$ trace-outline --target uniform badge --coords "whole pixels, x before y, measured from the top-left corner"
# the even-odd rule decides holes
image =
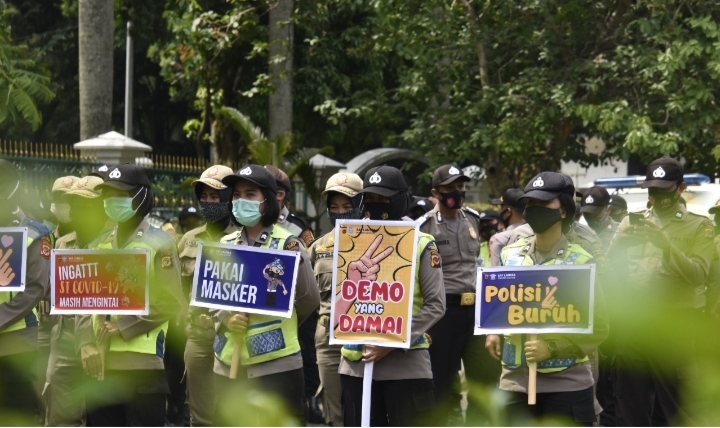
[[[682,211],[678,211],[675,215],[676,218],[681,219],[683,218],[683,214]]]
[[[301,233],[300,238],[305,244],[307,246],[309,246],[312,242],[314,238],[312,231],[311,230],[307,229]]]
[[[471,226],[469,229],[469,233],[470,235],[473,239],[477,239],[477,234],[474,228],[474,227]]]
[[[441,258],[438,249],[438,248],[434,241],[427,246],[430,253],[431,268],[441,268],[442,266]]]
[[[138,237],[142,237],[144,234],[145,233],[141,230],[139,230],[136,235]]]
[[[170,268],[172,265],[172,258],[170,255],[166,255],[161,257],[161,266],[164,268]]]
[[[379,175],[376,171],[368,180],[370,184],[378,184],[380,183],[382,179],[380,175]]]
[[[41,237],[41,242],[40,255],[46,259],[49,259],[51,254],[51,244],[48,238],[44,237],[42,239]]]

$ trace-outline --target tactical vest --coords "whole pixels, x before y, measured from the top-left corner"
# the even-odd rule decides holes
[[[524,350],[524,344],[527,338],[526,334],[516,334],[514,335],[505,335],[504,343],[501,361],[503,366],[511,370],[527,366]],[[520,255],[519,252],[527,245],[528,239],[524,238],[503,249],[501,257],[503,266],[532,266],[536,264],[529,255]],[[577,244],[569,244],[563,255],[548,260],[541,265],[585,264],[593,257]],[[579,360],[574,357],[566,358],[551,358],[537,363],[537,369],[539,373],[551,373],[563,371],[577,364],[589,361],[588,355]],[[562,336],[555,334],[542,334],[542,338],[546,341],[559,340]]]
[[[242,339],[240,355],[240,364],[246,366],[274,360],[300,352],[300,347],[297,335],[298,326],[297,315],[294,307],[291,318],[284,318],[276,316],[256,314],[248,314],[248,326],[246,332],[240,335]],[[214,351],[216,358],[227,365],[231,365],[236,335],[230,332],[216,335],[214,343]],[[282,227],[274,224],[270,236],[256,247],[263,248],[284,249],[286,241],[295,236]],[[241,232],[236,232],[222,238],[220,242],[225,244],[232,243],[239,237]]]
[[[122,337],[117,336],[110,339],[109,346],[109,352],[132,352],[146,354],[153,354],[163,358],[165,349],[165,337],[170,322],[166,321],[161,325],[150,331],[125,341]],[[155,278],[155,266],[154,262],[156,255],[156,251],[154,247],[143,241],[150,238],[149,237],[152,230],[148,230],[142,242],[134,240],[122,249],[147,249],[150,253],[150,278]],[[111,242],[102,242],[96,248],[103,249],[113,249]],[[93,329],[97,333],[99,326],[99,317],[93,315]],[[123,315],[111,315],[109,320],[115,322],[120,319]]]
[[[421,288],[418,283],[420,275],[420,263],[423,252],[434,239],[431,235],[422,232],[418,232],[418,250],[416,255],[415,276],[416,283],[414,288],[413,301],[413,316],[418,315],[424,303],[424,298],[421,291]],[[362,359],[363,345],[343,345],[341,352],[342,356],[351,361],[359,361]],[[429,348],[430,344],[425,333],[411,345],[410,350],[420,350]]]
[[[24,318],[16,322],[0,332],[0,334],[20,330],[25,328],[38,326],[37,308],[33,308]],[[45,230],[35,227],[34,222],[26,218],[21,226],[28,228],[27,240],[26,247],[29,247],[34,241],[43,237],[47,237],[50,233]],[[0,305],[11,301],[18,293],[12,292],[0,292]]]

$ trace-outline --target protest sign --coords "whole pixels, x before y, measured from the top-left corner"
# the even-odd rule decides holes
[[[335,235],[332,306],[330,344],[364,344],[403,348],[409,348],[411,327],[417,250],[417,227],[414,222],[355,220],[339,220],[336,225]]]
[[[190,305],[208,308],[276,316],[290,318],[292,314],[300,255],[298,252],[218,243],[199,243],[191,301]]]
[[[0,228],[0,292],[22,292],[25,288],[25,284],[27,256],[27,228],[21,227],[10,227],[8,228]]]
[[[478,268],[475,334],[511,334],[570,333],[591,334],[593,330],[593,316],[595,264],[588,265],[565,265],[496,267]]]
[[[141,249],[95,250],[51,250],[51,314],[149,315],[149,285],[150,255],[148,250]]]

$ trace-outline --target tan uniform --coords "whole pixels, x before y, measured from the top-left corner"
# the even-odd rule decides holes
[[[315,335],[316,352],[320,378],[323,388],[323,406],[326,421],[329,426],[343,426],[343,421],[341,403],[341,383],[338,371],[341,358],[341,346],[330,346],[328,329],[331,310],[332,292],[332,281],[334,242],[335,229],[313,242],[309,249],[309,257],[313,264],[313,268],[320,294],[319,318]]]
[[[615,235],[617,229],[620,224],[616,222],[611,218],[609,216],[607,222],[599,230],[595,231],[598,237],[602,243],[605,251],[609,251],[610,246],[611,242]]]
[[[190,409],[192,426],[211,426],[213,422],[215,393],[213,370],[214,361],[213,344],[215,333],[212,317],[208,309],[190,305],[186,330],[187,340],[184,356],[186,371],[186,392]],[[218,242],[222,236],[237,231],[241,228],[231,221],[221,234],[214,238],[209,234],[205,225],[187,232],[181,239],[178,246],[183,287],[183,293],[189,296],[192,286],[199,242]]]
[[[510,241],[513,235],[513,231],[526,223],[516,223],[509,226],[504,230],[492,236],[489,242],[489,250],[491,261],[491,266],[501,266],[501,253],[503,248],[513,242]]]

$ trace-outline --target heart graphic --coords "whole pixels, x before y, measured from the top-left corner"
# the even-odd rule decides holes
[[[550,276],[548,279],[549,284],[553,286],[558,283],[558,278],[553,276]]]
[[[0,241],[5,248],[8,248],[14,242],[14,238],[12,236],[4,235],[0,238]]]

